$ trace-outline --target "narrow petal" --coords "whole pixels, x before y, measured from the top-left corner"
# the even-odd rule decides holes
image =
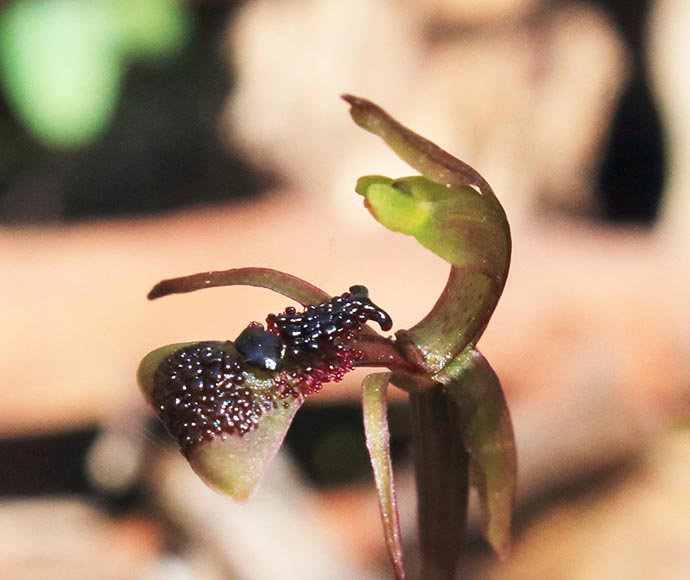
[[[468,185],[478,187],[483,194],[494,196],[491,188],[481,175],[469,165],[454,157],[436,145],[405,127],[378,106],[368,100],[351,95],[343,95],[342,98],[351,105],[351,114],[354,121],[362,128],[381,137],[398,156],[412,167],[431,180],[440,184],[452,186],[461,186]]]
[[[386,542],[390,557],[394,570],[396,580],[402,580],[406,577],[403,560],[400,526],[390,453],[386,395],[391,373],[378,373],[369,375],[363,380],[363,405],[364,423],[367,447],[369,452],[379,499],[379,504]]]
[[[487,361],[478,351],[473,349],[465,353],[447,367],[443,377],[437,377],[444,383],[448,397],[457,410],[459,417],[457,425],[464,445],[470,455],[473,475],[473,484],[477,487],[485,518],[484,534],[490,544],[500,557],[507,556],[510,546],[510,528],[516,493],[517,473],[516,447],[510,414],[497,376]]]
[[[292,299],[304,306],[320,303],[330,298],[329,294],[315,286],[295,276],[273,269],[249,267],[217,271],[206,272],[170,279],[164,280],[155,285],[148,295],[151,300],[173,294],[187,293],[202,289],[225,286],[246,285],[264,288],[268,289]]]

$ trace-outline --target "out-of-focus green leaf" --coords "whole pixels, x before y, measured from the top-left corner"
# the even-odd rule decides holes
[[[329,299],[330,295],[317,287],[295,276],[274,269],[248,267],[219,271],[205,272],[162,281],[155,285],[148,295],[148,299],[154,299],[173,294],[186,293],[208,288],[238,285],[246,285],[265,288],[288,297],[305,306],[322,302]]]
[[[182,0],[105,0],[110,3],[117,25],[117,46],[124,53],[139,57],[159,57],[180,50],[185,44],[191,32],[192,16],[188,1]]]
[[[426,368],[431,372],[438,372],[469,345],[477,341],[488,321],[502,292],[509,266],[511,245],[509,227],[504,211],[487,182],[472,168],[403,126],[374,104],[356,97],[346,96],[354,120],[363,128],[379,136],[404,160],[424,175],[398,179],[376,176],[361,177],[355,190],[363,196],[372,215],[386,227],[413,236],[423,245],[451,264],[451,272],[446,287],[433,309],[422,321],[406,332],[406,340],[415,344],[424,357]]]
[[[9,102],[17,114],[36,137],[47,145],[67,147],[77,146],[88,142],[99,136],[111,119],[117,98],[123,67],[120,56],[112,47],[112,23],[108,13],[103,11],[101,2],[85,2],[73,0],[25,0],[11,3],[0,16],[0,70]]]
[[[182,48],[191,31],[191,11],[184,0],[16,0],[0,14],[0,71],[9,101],[18,116],[37,139],[50,146],[74,147],[86,144],[99,137],[108,126],[114,113],[127,57],[157,57]]]
[[[367,447],[369,452],[378,494],[379,504],[386,542],[389,554],[394,570],[396,580],[403,580],[405,576],[405,570],[403,560],[400,526],[390,453],[386,394],[389,381],[393,373],[379,373],[366,376],[363,382],[363,413]]]
[[[447,580],[455,577],[461,544],[465,530],[468,489],[469,457],[461,440],[456,424],[458,419],[455,406],[449,405],[441,385],[410,395],[413,417],[413,432],[415,447],[415,470],[417,486],[419,531],[421,550],[421,578],[428,580]]]
[[[497,376],[485,358],[476,349],[469,349],[449,365],[437,379],[444,384],[448,397],[456,409],[459,419],[456,424],[464,445],[471,458],[473,481],[478,490],[485,518],[485,536],[499,556],[506,557],[510,546],[510,527],[515,498],[517,479],[516,447],[510,414]]]

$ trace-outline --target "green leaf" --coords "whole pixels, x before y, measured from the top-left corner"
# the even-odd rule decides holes
[[[448,398],[453,404],[459,417],[456,427],[460,434],[463,444],[470,455],[473,478],[473,484],[477,487],[485,518],[485,536],[499,556],[506,557],[510,546],[510,528],[515,499],[517,479],[517,464],[515,440],[509,411],[497,376],[485,358],[476,350],[470,349],[445,368],[441,376],[434,377],[444,384]]]
[[[392,373],[379,373],[366,376],[363,382],[363,413],[367,447],[369,452],[379,499],[379,504],[386,542],[389,554],[394,570],[396,580],[403,580],[405,577],[400,526],[390,453],[386,394],[389,381]]]
[[[461,441],[457,427],[457,416],[455,406],[449,405],[442,386],[437,386],[410,395],[413,418],[413,431],[415,447],[415,470],[418,500],[418,517],[421,552],[421,578],[428,580],[447,580],[455,577],[461,545],[465,532],[468,491],[469,457]]]
[[[365,203],[374,217],[391,230],[414,236],[420,243],[452,265],[446,288],[429,314],[419,323],[404,333],[406,342],[414,344],[422,355],[427,371],[438,372],[469,345],[476,343],[491,316],[504,286],[509,266],[511,247],[509,226],[504,211],[487,182],[471,167],[400,124],[379,107],[361,98],[344,96],[352,106],[351,115],[361,127],[379,136],[404,160],[424,175],[395,179],[379,176],[367,176],[358,181],[356,191],[365,197]]]
[[[84,2],[72,0],[26,0],[12,3],[0,16],[0,69],[10,105],[32,133],[41,141],[50,146],[71,147],[85,144],[99,136],[107,126],[113,115],[123,71],[123,65],[120,56],[112,47],[112,24],[109,11],[99,2]]]

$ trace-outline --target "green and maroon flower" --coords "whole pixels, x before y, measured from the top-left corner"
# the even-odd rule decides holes
[[[454,578],[464,525],[470,484],[477,488],[485,515],[485,537],[500,556],[507,554],[516,478],[516,457],[511,421],[498,378],[476,347],[502,292],[510,263],[511,239],[505,213],[489,184],[471,167],[406,128],[370,101],[346,95],[354,122],[382,139],[405,161],[422,175],[394,179],[381,176],[361,177],[356,187],[374,218],[390,230],[412,236],[451,266],[447,284],[432,310],[417,324],[385,338],[366,323],[375,322],[385,332],[393,328],[390,316],[371,301],[364,286],[354,286],[337,298],[289,274],[264,268],[244,268],[198,274],[159,282],[149,294],[150,299],[218,286],[249,285],[271,289],[302,304],[302,312],[291,306],[279,315],[270,314],[264,323],[252,322],[233,340],[170,344],[145,356],[137,373],[143,393],[198,475],[210,486],[240,501],[251,496],[265,467],[279,447],[293,417],[305,398],[319,392],[324,384],[339,381],[356,366],[381,367],[386,371],[369,375],[363,382],[364,427],[378,493],[385,535],[396,579],[405,578],[386,415],[386,392],[389,383],[408,392],[412,410],[421,551],[421,574],[426,580]]]

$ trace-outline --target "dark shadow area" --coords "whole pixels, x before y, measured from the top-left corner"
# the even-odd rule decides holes
[[[632,78],[619,104],[610,129],[609,142],[602,160],[599,178],[599,202],[604,218],[614,222],[627,222],[650,223],[656,218],[665,178],[663,131],[657,107],[651,96],[644,63],[644,36],[647,18],[651,4],[650,0],[638,0],[631,2],[623,0],[601,0],[597,3],[612,16],[632,53]]]

